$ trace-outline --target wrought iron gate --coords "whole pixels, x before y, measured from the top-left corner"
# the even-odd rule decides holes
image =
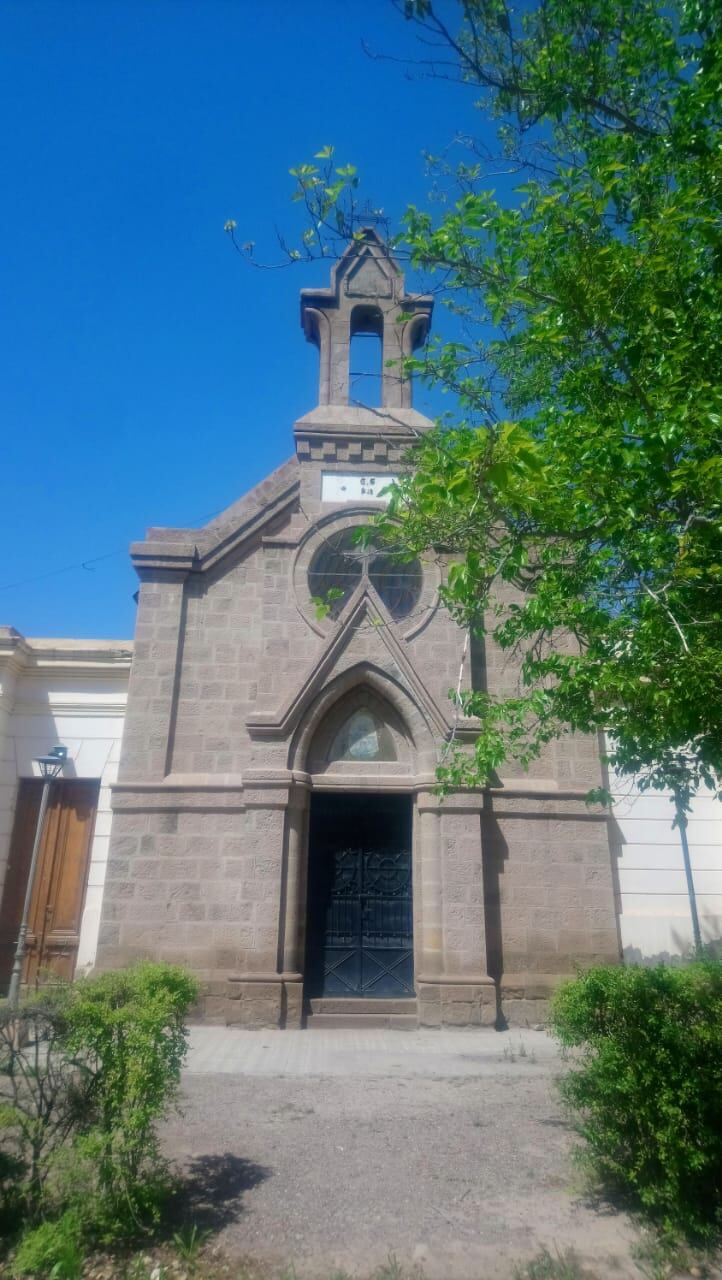
[[[409,801],[404,797],[333,797],[322,797],[325,802],[312,814],[309,880],[309,925],[306,984],[306,995],[373,998],[413,996],[413,932]],[[394,842],[379,846],[378,839],[396,836]]]

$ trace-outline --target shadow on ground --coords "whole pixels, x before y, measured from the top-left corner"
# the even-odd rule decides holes
[[[200,1231],[216,1231],[239,1219],[243,1210],[243,1195],[271,1176],[271,1170],[228,1152],[220,1154],[199,1155],[188,1162],[181,1173],[179,1190],[174,1198],[171,1225],[192,1221]]]

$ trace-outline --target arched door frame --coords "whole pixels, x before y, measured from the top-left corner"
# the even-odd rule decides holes
[[[441,898],[440,840],[437,804],[420,810],[417,792],[423,791],[427,799],[434,786],[438,739],[428,718],[398,681],[377,666],[364,663],[349,668],[327,684],[305,708],[289,746],[288,765],[294,780],[294,802],[288,809],[284,886],[284,926],[279,959],[285,972],[303,973],[306,943],[309,848],[310,796],[318,791],[397,792],[412,796],[412,874],[414,913],[414,971],[428,973],[440,966]],[[326,719],[350,696],[367,687],[381,703],[387,703],[403,727],[410,747],[407,772],[383,772],[383,764],[373,771],[361,764],[351,777],[332,770],[313,772],[313,744]]]

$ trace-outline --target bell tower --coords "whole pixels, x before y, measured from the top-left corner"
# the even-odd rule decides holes
[[[429,331],[433,299],[427,295],[406,295],[403,275],[374,229],[365,228],[349,246],[331,272],[331,288],[318,290],[306,289],[301,292],[301,320],[307,339],[318,347],[320,358],[319,405],[348,406],[351,402],[349,395],[349,358],[352,337],[358,333],[373,333],[382,341],[381,407],[389,409],[411,409],[411,386],[409,378],[404,378],[400,361],[423,344]]]
[[[430,295],[406,294],[403,274],[374,228],[363,228],[331,270],[330,289],[304,289],[301,293],[301,323],[307,338],[319,351],[319,380],[318,407],[296,422],[295,433],[299,458],[308,457],[311,444],[326,446],[323,456],[327,458],[334,441],[393,435],[409,440],[432,425],[429,419],[413,410],[411,379],[403,374],[403,360],[421,346],[429,333],[433,301]],[[351,386],[350,367],[352,340],[357,334],[373,334],[381,344],[380,404],[372,408],[355,400]]]

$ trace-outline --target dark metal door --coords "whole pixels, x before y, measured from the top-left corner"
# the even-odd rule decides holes
[[[309,879],[309,920],[306,981],[306,995],[373,998],[413,996],[413,934],[409,798],[394,796],[315,796],[312,810]]]

